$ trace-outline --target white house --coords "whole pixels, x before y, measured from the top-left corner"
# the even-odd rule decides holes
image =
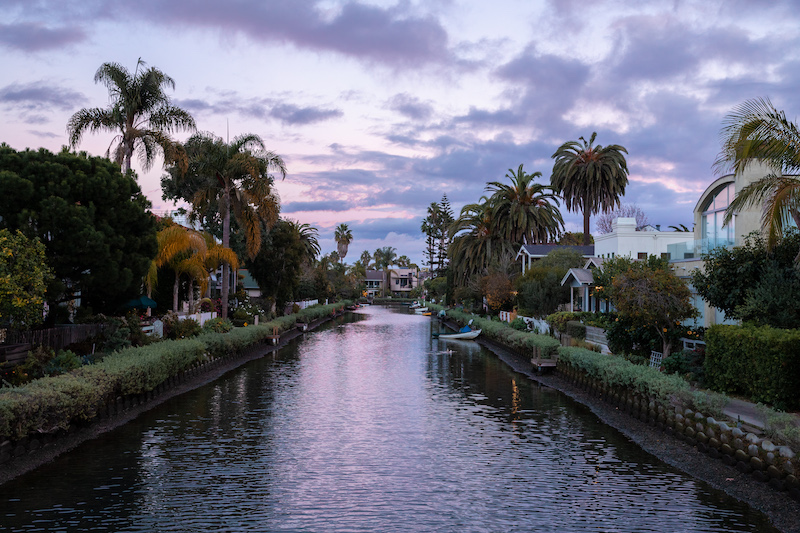
[[[612,222],[612,232],[595,236],[595,253],[598,257],[611,258],[621,256],[625,256],[637,259],[645,259],[651,255],[671,260],[670,251],[671,246],[680,244],[685,245],[693,240],[693,234],[689,232],[671,231],[660,231],[656,227],[650,226],[637,230],[635,218],[619,217]]]

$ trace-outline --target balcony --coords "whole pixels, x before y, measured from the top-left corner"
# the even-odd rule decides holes
[[[703,255],[716,248],[722,247],[730,249],[738,244],[734,239],[724,238],[719,238],[715,239],[710,239],[692,240],[681,243],[668,245],[667,249],[672,261],[694,259],[698,259]]]

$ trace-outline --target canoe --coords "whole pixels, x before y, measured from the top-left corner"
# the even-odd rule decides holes
[[[423,312],[422,315],[425,316],[431,316],[432,313],[428,311],[429,312]]]
[[[413,310],[417,313],[424,313],[428,311],[428,308],[426,307],[422,307],[424,308],[416,308]]]
[[[469,340],[477,338],[480,334],[482,330],[479,329],[466,332],[459,332],[451,334],[440,334],[434,333],[433,336],[439,339],[456,339]]]

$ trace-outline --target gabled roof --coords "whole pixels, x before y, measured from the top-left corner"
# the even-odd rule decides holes
[[[589,257],[584,267],[584,269],[598,268],[602,269],[604,262],[604,258],[600,257]]]
[[[585,257],[590,257],[594,255],[594,245],[581,246],[573,245],[538,244],[536,245],[522,245],[516,257],[519,258],[523,253],[534,258],[540,258],[545,256],[555,250],[571,250],[579,252]]]
[[[593,274],[591,269],[571,268],[567,273],[562,280],[561,285],[565,285],[571,277],[580,284],[583,285],[591,285],[593,282]]]

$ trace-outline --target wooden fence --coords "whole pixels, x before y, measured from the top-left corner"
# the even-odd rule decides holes
[[[89,337],[97,335],[103,332],[104,324],[99,323],[97,324],[87,324],[58,326],[53,328],[20,332],[6,332],[3,342],[9,344],[26,344],[47,346],[55,350],[59,350],[71,344],[82,341]]]

